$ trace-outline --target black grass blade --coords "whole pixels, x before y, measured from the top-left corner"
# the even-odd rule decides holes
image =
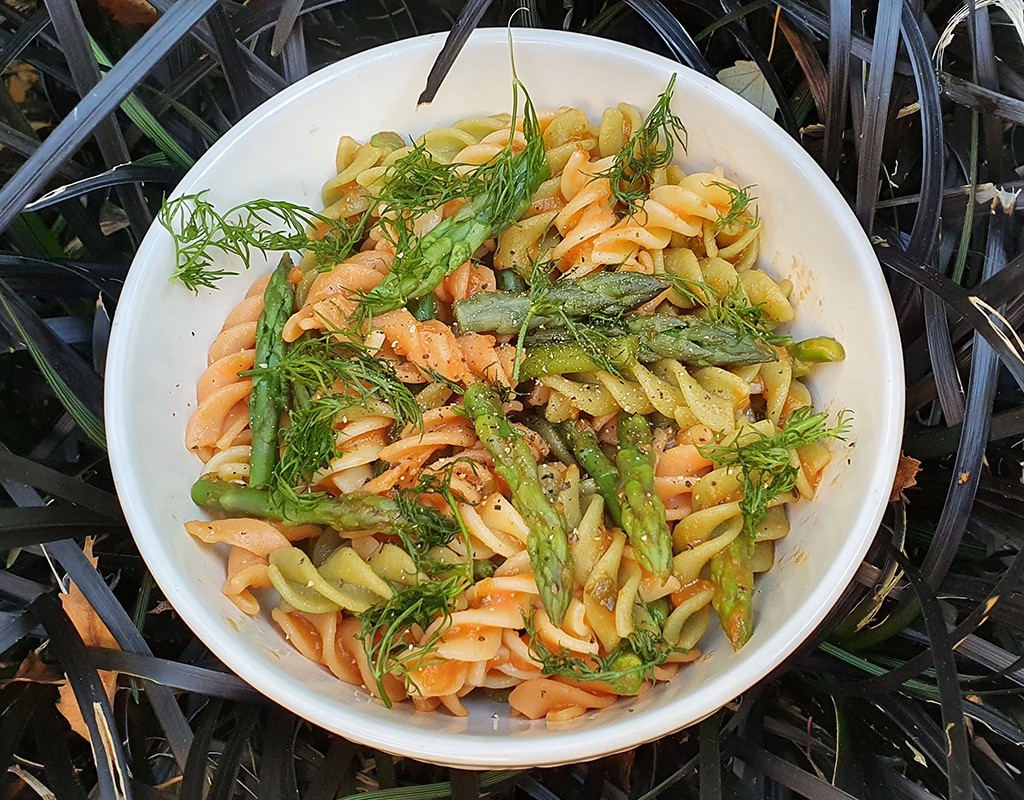
[[[98,377],[88,364],[52,331],[32,309],[5,284],[0,280],[0,326],[14,339],[24,343],[36,364],[57,396],[88,438],[101,447],[105,447],[102,418],[102,386]]]
[[[295,743],[297,718],[289,712],[276,705],[268,710],[265,730],[264,757],[260,765],[257,800],[298,800],[299,796],[295,768]],[[322,763],[316,776],[329,779],[330,775],[322,775],[323,769]],[[338,785],[334,786],[332,798],[336,796]],[[325,762],[330,755],[329,751],[324,758]]]
[[[42,758],[48,787],[52,789],[56,798],[71,800],[87,800],[87,794],[73,768],[68,745],[68,733],[66,727],[58,718],[55,709],[44,705],[37,708],[31,720],[35,741]],[[124,795],[113,794],[108,796],[118,798]]]
[[[700,752],[699,771],[699,800],[721,800],[722,792],[721,756],[719,742],[720,714],[715,714],[700,722],[698,732]]]
[[[0,46],[0,70],[6,70],[14,60],[18,58],[27,46],[50,25],[50,18],[45,9],[39,9],[29,18],[21,23],[17,31]]]
[[[902,553],[893,547],[891,554],[899,563],[909,579],[920,604],[934,662],[943,722],[943,729],[947,744],[947,771],[950,800],[965,800],[972,796],[973,777],[970,762],[964,712],[952,646],[936,597],[916,568],[910,564]]]
[[[74,0],[45,0],[59,42],[67,60],[80,97],[86,98],[100,81],[100,71],[88,41],[88,33],[85,28],[78,5]],[[131,161],[123,135],[114,118],[109,117],[98,122],[93,132],[108,168]],[[141,241],[153,218],[138,186],[126,185],[118,188],[118,194],[129,219],[136,241]]]
[[[282,53],[282,67],[285,78],[290,84],[300,80],[308,75],[310,70],[307,54],[307,50],[305,34],[305,24],[301,16],[294,24],[290,35],[285,42]]]
[[[48,550],[61,564],[92,606],[124,650],[144,656],[153,656],[149,646],[107,584],[89,562],[80,548],[71,541],[63,540],[49,545]],[[191,742],[191,731],[170,690],[155,684],[146,693],[161,723],[168,741],[180,764],[185,763]]]
[[[218,762],[207,798],[207,800],[230,800],[235,791],[235,785],[242,760],[249,744],[250,736],[262,711],[261,707],[254,705],[240,705],[237,710],[231,733]]]
[[[192,746],[188,753],[188,758],[183,768],[178,796],[180,800],[204,800],[207,783],[207,761],[216,727],[218,723],[223,702],[217,698],[207,704],[200,716]]]
[[[425,87],[418,99],[418,105],[428,104],[432,101],[470,35],[480,22],[494,0],[468,0],[455,22],[427,77]]]
[[[338,794],[341,788],[342,782],[349,771],[357,750],[356,746],[344,739],[336,737],[332,741],[305,795],[302,800],[333,800]]]
[[[295,24],[299,17],[303,4],[303,0],[285,0],[281,4],[280,14],[274,27],[270,50],[272,56],[278,56],[283,50],[286,42],[292,33]]]
[[[1024,357],[1016,351],[1014,343],[1006,336],[999,321],[983,312],[972,302],[967,292],[945,277],[925,266],[916,264],[894,246],[876,248],[881,262],[896,272],[913,281],[923,288],[939,297],[950,309],[973,325],[978,334],[990,344],[999,356],[1004,367],[1009,371],[1020,386],[1024,388]]]
[[[736,756],[757,769],[775,781],[809,800],[856,800],[853,796],[841,790],[814,774],[801,769],[781,758],[749,742],[737,740],[733,749]]]
[[[975,347],[967,398],[961,442],[945,504],[936,527],[934,539],[921,567],[922,579],[934,588],[946,573],[965,530],[969,513],[978,487],[986,447],[995,392],[998,367],[997,356],[988,345],[976,337]],[[988,243],[983,275],[986,279],[1001,270],[1006,261],[1003,236],[1004,215],[993,215],[990,220]]]
[[[909,255],[919,261],[928,262],[937,243],[943,187],[943,168],[945,156],[945,146],[938,85],[927,45],[918,23],[908,3],[901,3],[901,29],[913,71],[920,108],[923,143],[922,152],[920,200],[907,249]]]
[[[30,459],[17,456],[0,447],[0,474],[5,479],[15,480],[33,487],[52,496],[69,502],[107,518],[123,523],[123,516],[117,498],[108,492],[98,489],[82,481],[37,463]]]
[[[829,49],[828,64],[829,76],[828,99],[828,113],[825,123],[825,137],[822,161],[823,170],[834,180],[837,176],[846,122],[852,35],[851,20],[852,10],[850,0],[830,0],[830,8],[828,33]]]
[[[234,674],[222,672],[147,655],[124,651],[89,648],[89,655],[96,669],[114,671],[139,678],[171,688],[244,703],[265,703],[265,698]]]
[[[262,100],[248,70],[241,54],[242,50],[235,36],[231,23],[223,6],[217,4],[208,15],[210,28],[224,75],[234,107],[234,120],[240,118],[256,107]]]
[[[688,32],[676,16],[659,0],[625,0],[626,3],[650,25],[677,59],[699,72],[709,77],[715,77],[715,72]]]
[[[5,230],[14,217],[45,184],[64,160],[73,154],[101,123],[151,70],[183,33],[189,30],[216,4],[216,0],[194,0],[186,3],[175,3],[121,60],[110,70],[97,87],[80,102],[73,113],[56,127],[14,176],[0,191],[0,230]]]
[[[991,114],[1005,121],[1020,124],[1024,123],[1024,101],[976,84],[945,72],[939,72],[938,79],[943,95],[961,105]]]
[[[899,33],[900,16],[904,4],[903,0],[880,0],[875,23],[875,35],[866,93],[864,126],[865,134],[858,155],[858,175],[856,201],[856,211],[862,225],[870,233],[872,229],[875,204],[877,198],[882,155],[883,138],[886,130]]]
[[[52,189],[25,207],[24,211],[38,211],[75,198],[108,188],[131,184],[154,183],[160,185],[175,185],[184,176],[184,172],[178,169],[161,166],[153,166],[141,164],[120,164],[102,173]]]

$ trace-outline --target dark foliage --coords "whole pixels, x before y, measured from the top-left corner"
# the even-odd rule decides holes
[[[1000,7],[973,8],[936,60],[938,37],[961,5],[953,0],[779,0],[564,0],[249,0],[153,0],[154,11],[136,0],[8,0],[0,5],[0,182],[0,441],[0,545],[7,562],[0,574],[0,796],[102,797],[330,800],[370,789],[374,798],[493,797],[541,800],[691,798],[1021,798],[1024,766],[1024,451],[1024,349],[1012,331],[1024,328],[1024,250],[1016,202],[1024,143],[1024,46]],[[665,54],[711,76],[740,59],[757,63],[780,107],[775,120],[808,149],[840,186],[875,243],[900,321],[908,387],[906,453],[924,461],[917,485],[895,499],[865,564],[824,627],[775,674],[699,726],[623,755],[557,770],[473,773],[445,770],[368,751],[298,720],[225,671],[165,605],[134,548],[115,498],[105,456],[101,397],[106,341],[123,277],[163,195],[218,136],[259,103],[311,71],[372,46],[431,31],[456,30],[426,85],[434,92],[467,34],[478,24],[504,24],[521,4],[513,24],[562,28],[615,38]],[[72,580],[122,649],[92,648],[79,637],[57,595]],[[73,734],[54,706],[65,677],[83,714],[90,741]],[[112,705],[102,689],[99,669],[123,675]],[[81,551],[86,535],[97,536],[98,570]]]

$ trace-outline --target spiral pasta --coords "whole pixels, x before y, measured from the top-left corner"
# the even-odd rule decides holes
[[[265,277],[254,282],[246,296],[230,313],[209,351],[208,366],[198,381],[196,393],[197,406],[188,422],[185,435],[186,446],[207,462],[215,452],[245,442],[248,425],[248,398],[252,388],[252,381],[238,375],[252,368],[254,363],[257,321],[263,309],[263,292],[269,279]]]
[[[387,705],[408,701],[419,711],[470,714],[464,699],[476,689],[506,690],[512,714],[561,724],[650,690],[701,655],[699,643],[716,616],[737,648],[751,635],[753,577],[774,567],[776,543],[788,533],[787,505],[813,497],[844,427],[827,428],[801,378],[811,366],[779,328],[795,319],[790,283],[758,267],[761,224],[748,191],[718,168],[688,173],[672,159],[678,121],[667,110],[671,87],[647,116],[625,103],[606,109],[596,124],[579,108],[466,118],[408,141],[384,131],[363,142],[343,136],[301,259],[256,282],[227,318],[210,351],[185,439],[207,466],[192,495],[216,517],[184,524],[193,539],[222,548],[227,562],[223,594],[244,614],[268,613],[300,654]],[[321,248],[324,237],[345,234],[352,240]]]

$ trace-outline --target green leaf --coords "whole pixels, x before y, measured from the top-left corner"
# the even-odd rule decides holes
[[[765,77],[755,62],[741,60],[736,62],[734,66],[719,71],[718,78],[722,84],[758,108],[772,119],[779,107],[776,99]]]

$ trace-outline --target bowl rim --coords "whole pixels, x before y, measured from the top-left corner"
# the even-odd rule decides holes
[[[493,739],[470,734],[411,731],[395,721],[372,718],[344,708],[325,715],[314,694],[281,678],[271,658],[254,660],[238,654],[225,630],[227,623],[197,600],[176,568],[161,552],[159,530],[148,521],[145,500],[126,453],[128,392],[120,390],[127,370],[130,330],[139,318],[133,303],[150,274],[139,268],[164,232],[155,222],[140,244],[124,286],[112,325],[105,378],[105,410],[109,457],[117,493],[137,546],[160,589],[191,630],[232,670],[266,696],[304,718],[360,744],[428,762],[471,769],[550,766],[599,758],[668,735],[707,717],[772,672],[800,646],[824,620],[850,582],[868,549],[886,508],[882,498],[873,509],[862,508],[851,530],[862,537],[848,562],[831,565],[821,582],[810,590],[801,607],[807,611],[798,625],[785,625],[768,640],[777,646],[770,652],[761,644],[758,654],[743,665],[743,681],[736,681],[737,670],[728,670],[686,696],[650,712],[597,728],[591,733],[586,725],[565,731],[549,728],[542,737],[502,737],[500,747],[486,746]],[[571,32],[524,28],[513,31],[516,44],[542,44],[595,50],[617,60],[636,61],[669,74],[677,72],[681,81],[730,103],[733,111],[759,126],[766,146],[792,160],[843,228],[850,230],[849,245],[866,289],[884,300],[875,307],[884,360],[879,370],[888,376],[888,395],[878,433],[886,462],[877,469],[868,493],[885,499],[894,477],[902,438],[905,394],[899,332],[889,294],[872,247],[849,205],[811,156],[780,127],[722,85],[676,61],[633,46],[593,36]],[[226,150],[267,116],[334,79],[408,48],[439,49],[448,34],[436,33],[401,40],[358,53],[319,70],[278,93],[240,120],[196,162],[169,197],[181,195]],[[467,44],[506,45],[508,33],[504,27],[475,29]],[[672,711],[686,707],[686,724],[674,722]]]

